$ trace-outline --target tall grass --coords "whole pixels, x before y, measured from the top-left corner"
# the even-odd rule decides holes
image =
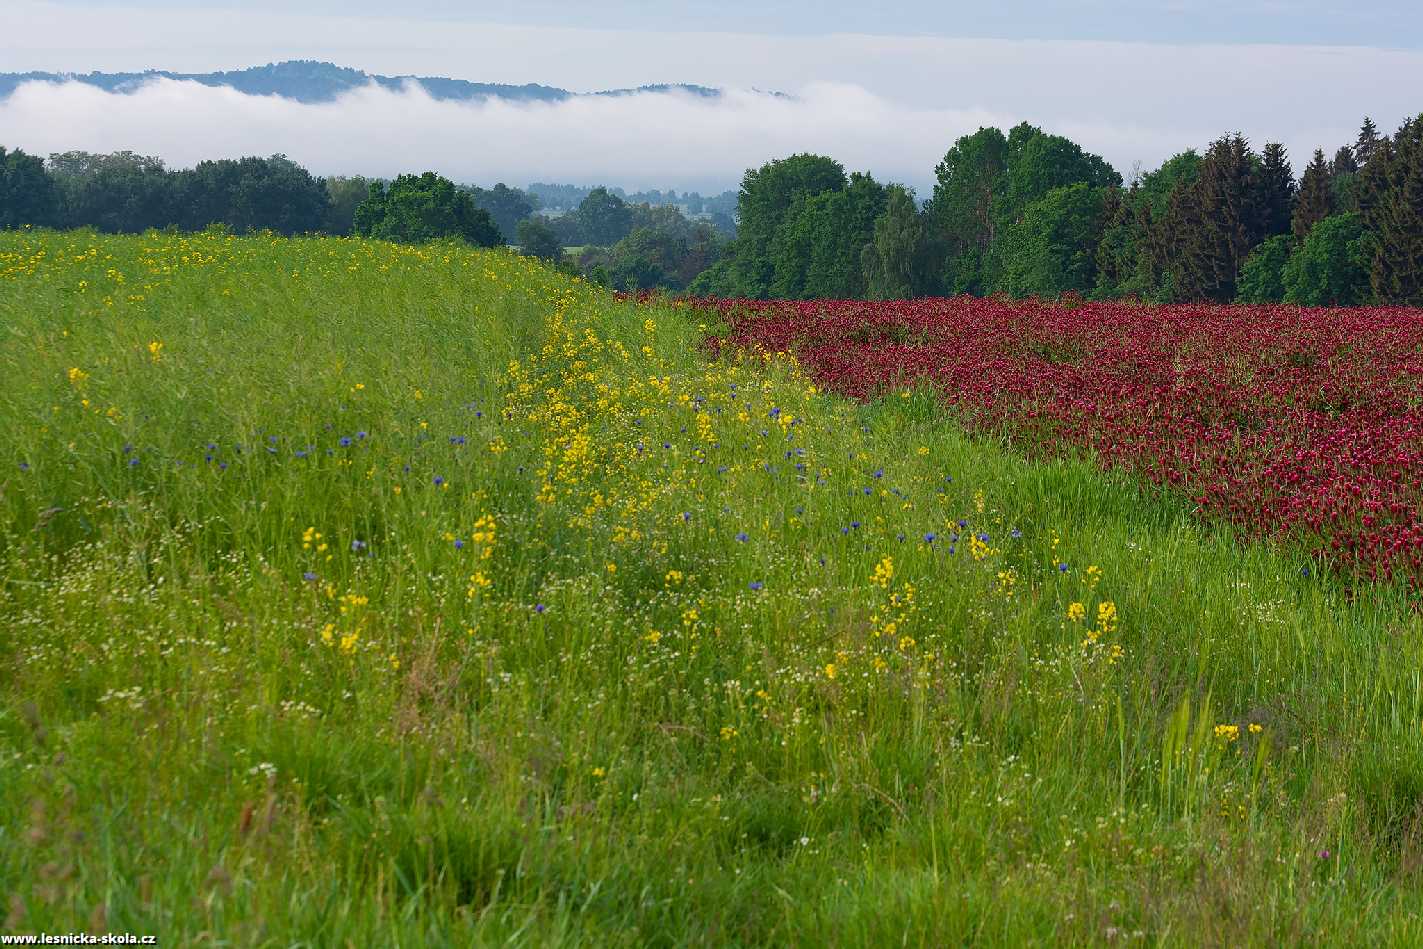
[[[5,931],[123,930],[159,934],[165,944],[1065,944],[1418,944],[1423,830],[1423,627],[1402,589],[1345,587],[1290,551],[1240,545],[1179,507],[1077,462],[1034,464],[943,422],[928,392],[902,391],[864,407],[816,393],[784,355],[709,362],[698,353],[708,317],[672,304],[626,305],[507,253],[336,240],[19,233],[0,237],[0,867]]]

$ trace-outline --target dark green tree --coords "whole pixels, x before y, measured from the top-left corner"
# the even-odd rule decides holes
[[[1238,283],[1236,302],[1250,304],[1269,304],[1283,301],[1285,292],[1283,277],[1284,270],[1289,259],[1293,242],[1289,234],[1280,234],[1269,238],[1254,249],[1244,263]]]
[[[773,269],[770,295],[777,298],[859,298],[865,294],[865,279],[862,261],[863,248],[873,240],[875,222],[885,206],[885,189],[867,174],[854,173],[844,189],[799,197],[791,206],[772,241],[770,252]]]
[[[1177,301],[1210,300],[1226,303],[1235,297],[1239,271],[1250,251],[1265,235],[1267,212],[1259,181],[1260,159],[1249,148],[1244,138],[1238,134],[1222,137],[1212,144],[1201,161],[1196,181],[1173,196],[1168,225],[1179,233],[1173,263],[1167,266]]]
[[[1372,290],[1379,302],[1398,305],[1423,306],[1423,118],[1422,114],[1403,124],[1391,140],[1382,140],[1364,171],[1361,183],[1361,207],[1366,236],[1363,241]]]
[[[1300,179],[1299,191],[1292,222],[1292,231],[1297,241],[1303,241],[1315,223],[1331,215],[1334,210],[1334,200],[1329,168],[1322,149],[1316,149],[1312,159]]]
[[[300,166],[280,155],[269,158],[248,157],[235,160],[203,161],[191,170],[179,172],[175,182],[176,223],[187,230],[200,230],[214,223],[220,223],[238,233],[269,229],[288,235],[321,230],[326,222],[330,199],[324,184]]]
[[[176,223],[178,209],[174,205],[177,175],[166,170],[160,159],[124,151],[106,155],[72,151],[50,156],[48,164],[60,193],[61,219],[64,227],[92,227],[105,233],[132,233]]]
[[[797,154],[746,171],[737,201],[738,219],[735,250],[710,280],[730,295],[764,297],[769,293],[775,269],[772,257],[772,244],[797,202],[813,196],[845,189],[847,181],[843,166],[829,158],[810,154]]]
[[[474,187],[469,189],[476,207],[485,210],[494,221],[506,243],[513,242],[519,223],[532,215],[537,207],[537,202],[532,196],[518,189],[509,187],[502,182],[489,189]]]
[[[592,190],[573,213],[584,240],[588,243],[599,246],[611,246],[627,235],[632,227],[632,213],[627,203],[621,198],[612,194],[603,186]]]
[[[1080,182],[1051,190],[1042,198],[1028,205],[1018,219],[1007,226],[1000,236],[1002,269],[997,288],[1016,297],[1056,297],[1067,292],[1088,293],[1096,282],[1096,255],[1105,224],[1107,189]]]
[[[0,228],[13,228],[25,226],[52,227],[59,223],[59,194],[54,181],[40,158],[29,155],[20,150],[8,151],[0,145]]]
[[[1263,216],[1263,233],[1267,238],[1290,233],[1296,192],[1296,184],[1285,147],[1278,143],[1268,143],[1262,151],[1258,176],[1260,199]]]
[[[1352,146],[1345,145],[1338,149],[1329,166],[1331,195],[1334,208],[1338,211],[1358,211],[1358,174],[1359,168]]]
[[[530,217],[518,222],[515,232],[520,254],[556,262],[562,258],[562,246],[553,230],[543,219]]]
[[[432,172],[426,172],[421,175],[401,175],[388,185],[378,182],[371,183],[367,199],[356,209],[352,228],[359,235],[399,242],[418,243],[447,238],[458,238],[476,246],[491,247],[502,243],[502,236],[487,212],[475,207],[469,193],[459,189],[447,179]]]
[[[1311,228],[1308,237],[1291,254],[1282,274],[1285,302],[1313,306],[1348,306],[1366,302],[1369,296],[1369,270],[1363,238],[1363,219],[1359,213],[1347,212],[1322,219]]]
[[[1373,156],[1380,140],[1376,126],[1370,118],[1366,116],[1363,122],[1354,147],[1354,156],[1357,163],[1360,168],[1367,165]]]
[[[872,240],[863,247],[861,257],[867,298],[879,300],[910,298],[924,291],[927,280],[925,227],[910,192],[897,184],[887,187],[885,208],[873,225]]]
[[[984,289],[984,264],[995,235],[994,197],[1002,188],[1001,179],[1007,168],[1009,141],[998,128],[980,128],[976,133],[959,138],[935,169],[936,183],[927,211],[935,233],[935,239],[942,244],[945,254],[941,278],[945,291],[951,293],[981,293]]]
[[[1193,149],[1174,156],[1157,169],[1142,176],[1116,199],[1109,193],[1104,203],[1105,226],[1097,254],[1098,278],[1092,296],[1103,299],[1127,296],[1166,303],[1175,298],[1173,270],[1179,263],[1185,236],[1185,224],[1182,215],[1183,198],[1198,178],[1202,159]]]
[[[1023,123],[1011,130],[1001,192],[997,197],[994,209],[1000,224],[1013,223],[1028,205],[1044,197],[1053,190],[1081,183],[1093,188],[1119,187],[1122,183],[1121,176],[1101,157],[1084,151],[1079,145],[1064,137],[1045,133],[1030,125]]]
[[[369,193],[370,179],[358,177],[332,177],[324,179],[330,203],[323,229],[326,233],[339,236],[346,236],[351,234],[356,209]]]
[[[612,288],[624,290],[647,290],[661,287],[676,290],[684,289],[678,277],[679,264],[688,251],[686,239],[668,231],[660,231],[645,226],[634,229],[610,250],[605,264]]]

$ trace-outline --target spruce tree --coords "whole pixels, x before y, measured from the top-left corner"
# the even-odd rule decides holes
[[[1376,126],[1369,117],[1365,117],[1354,148],[1354,156],[1358,166],[1362,168],[1367,165],[1374,154],[1380,141]]]
[[[1316,149],[1312,159],[1301,178],[1292,223],[1292,229],[1297,241],[1304,241],[1314,224],[1333,213],[1334,206],[1329,165],[1326,161],[1322,149]]]
[[[1174,194],[1171,215],[1182,232],[1181,249],[1174,268],[1177,299],[1229,302],[1235,297],[1238,276],[1249,251],[1264,237],[1267,215],[1259,185],[1260,159],[1249,148],[1245,139],[1238,134],[1224,137],[1212,144],[1202,161],[1195,185],[1178,198]]]
[[[1335,212],[1358,211],[1357,188],[1358,165],[1352,146],[1345,145],[1339,148],[1330,164],[1330,183]]]
[[[1258,175],[1258,189],[1263,218],[1263,239],[1290,232],[1296,192],[1296,184],[1284,145],[1269,142],[1264,148]]]
[[[1353,148],[1347,144],[1338,149],[1330,165],[1331,175],[1352,174],[1358,170],[1358,165]]]
[[[1423,115],[1402,125],[1389,147],[1382,143],[1366,170],[1364,209],[1365,251],[1368,256],[1370,284],[1379,303],[1416,306],[1423,305]]]

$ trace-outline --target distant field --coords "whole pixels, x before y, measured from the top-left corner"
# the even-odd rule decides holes
[[[163,945],[776,944],[1418,944],[1423,941],[1423,626],[1406,583],[1374,584],[1318,567],[1299,538],[1249,543],[1196,518],[1185,495],[1142,491],[1129,475],[966,432],[929,385],[872,392],[864,404],[818,389],[825,364],[799,340],[683,304],[624,302],[509,253],[353,240],[0,233],[0,882],[6,931],[157,933]],[[852,366],[892,365],[900,331],[864,312]],[[729,347],[708,357],[706,337],[800,346],[803,360]]]

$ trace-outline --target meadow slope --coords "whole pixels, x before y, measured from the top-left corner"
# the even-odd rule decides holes
[[[784,355],[702,356],[709,314],[667,303],[629,304],[507,253],[343,240],[23,233],[0,234],[0,885],[0,931],[123,930],[161,935],[164,945],[773,944],[1397,944],[1423,943],[1423,626],[1401,587],[1355,587],[1308,570],[1304,552],[1253,544],[1192,521],[1185,506],[1076,461],[1035,462],[953,428],[927,390],[895,392],[865,405],[817,392]]]

